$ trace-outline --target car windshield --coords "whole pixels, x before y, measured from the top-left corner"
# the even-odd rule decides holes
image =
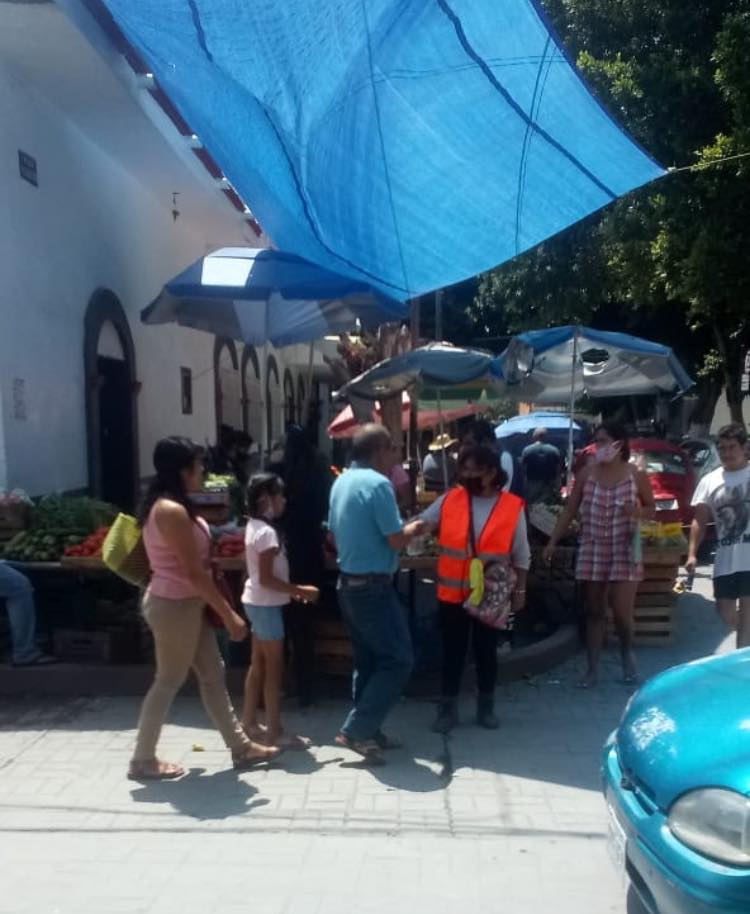
[[[691,455],[694,465],[698,468],[702,468],[708,461],[711,456],[711,452],[709,448],[704,446],[705,447],[697,447],[691,450]]]
[[[688,469],[687,456],[679,452],[667,451],[643,451],[634,454],[634,462],[648,473],[653,474],[663,473],[677,475],[687,475]]]

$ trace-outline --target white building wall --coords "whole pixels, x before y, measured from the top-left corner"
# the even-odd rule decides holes
[[[189,435],[200,441],[214,437],[213,336],[172,326],[147,327],[140,324],[139,313],[156,295],[164,282],[212,246],[240,241],[239,226],[228,209],[226,222],[209,213],[184,213],[174,222],[171,212],[171,187],[158,199],[26,84],[0,65],[0,321],[0,385],[3,421],[0,431],[0,453],[4,453],[6,484],[23,487],[34,494],[85,487],[88,483],[84,397],[83,356],[84,313],[91,296],[98,287],[110,288],[118,297],[128,317],[135,344],[137,377],[142,384],[138,402],[141,473],[150,474],[150,455],[156,438],[168,433]],[[194,408],[191,417],[180,414],[180,365],[193,368]],[[37,158],[39,186],[35,187],[18,177],[18,149]],[[25,418],[15,418],[12,401],[14,379],[24,381]]]

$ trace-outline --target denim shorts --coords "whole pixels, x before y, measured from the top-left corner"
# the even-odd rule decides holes
[[[261,606],[250,604],[243,604],[246,615],[251,626],[252,634],[261,641],[274,641],[283,640],[285,635],[282,606]]]

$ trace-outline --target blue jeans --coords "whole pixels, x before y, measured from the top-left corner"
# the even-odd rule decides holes
[[[353,706],[340,731],[354,741],[371,740],[380,730],[387,715],[400,696],[413,668],[413,655],[410,635],[404,611],[390,580],[355,580],[342,575],[339,580],[338,593],[341,610],[351,636],[353,657]]]
[[[3,561],[0,561],[0,598],[5,598],[10,625],[13,663],[25,663],[34,661],[40,654],[35,642],[35,628],[36,620],[32,586],[27,577]]]

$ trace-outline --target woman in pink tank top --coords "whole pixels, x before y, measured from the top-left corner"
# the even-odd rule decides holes
[[[204,706],[231,752],[234,768],[243,769],[277,756],[280,750],[253,742],[243,730],[236,717],[226,688],[224,668],[214,633],[206,618],[206,607],[210,606],[220,617],[233,640],[243,640],[247,635],[247,626],[216,587],[210,568],[211,537],[207,524],[197,516],[189,495],[202,488],[203,470],[202,450],[186,438],[169,438],[158,441],[154,454],[155,475],[140,511],[144,542],[152,570],[152,576],[143,600],[143,615],[154,637],[156,664],[155,679],[143,703],[139,720],[136,747],[129,767],[129,778],[136,780],[177,778],[186,772],[180,765],[158,760],[156,753],[157,742],[175,695],[192,669],[197,677]]]
[[[620,645],[624,681],[629,684],[637,682],[637,669],[632,647],[633,614],[636,591],[643,574],[640,552],[640,519],[654,516],[654,499],[648,475],[631,465],[629,444],[625,430],[616,423],[604,422],[595,431],[596,459],[579,474],[572,493],[545,550],[545,559],[550,561],[556,545],[580,509],[581,527],[576,576],[584,588],[588,669],[580,685],[585,688],[597,684],[600,657],[604,638],[607,608],[611,606]]]

